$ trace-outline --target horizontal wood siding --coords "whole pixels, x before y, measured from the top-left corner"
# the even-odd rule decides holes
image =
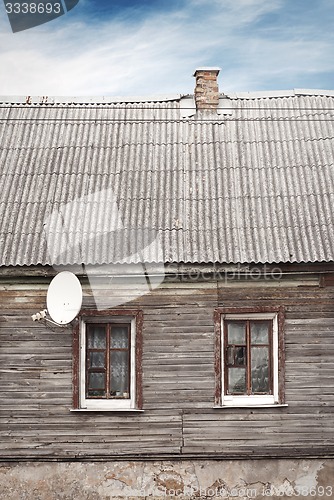
[[[244,457],[334,454],[334,289],[330,287],[285,285],[281,287],[256,283],[253,287],[212,282],[197,284],[178,283],[165,285],[123,306],[143,310],[143,413],[72,412],[72,329],[32,322],[30,316],[45,307],[45,297],[48,281],[26,280],[18,285],[13,282],[0,283],[0,358],[1,426],[0,455],[3,459],[27,458],[56,459],[130,457],[176,457],[185,456]],[[288,407],[281,408],[213,409],[215,392],[214,361],[214,310],[218,307],[252,306],[285,306],[285,342],[286,350],[285,373],[285,397]],[[83,307],[94,308],[92,292],[85,286]]]
[[[285,306],[285,400],[289,407],[257,409],[253,408],[212,410],[204,411],[200,413],[187,411],[184,416],[184,453],[193,454],[220,454],[237,456],[241,453],[247,456],[272,456],[311,455],[333,453],[334,448],[333,428],[334,424],[334,288],[321,289],[317,287],[279,288],[264,287],[244,288],[227,288],[219,286],[219,307]]]

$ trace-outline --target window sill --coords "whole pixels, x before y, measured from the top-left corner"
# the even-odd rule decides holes
[[[141,409],[129,408],[79,408],[77,409],[70,409],[70,412],[143,412],[145,411]]]
[[[288,404],[253,404],[249,403],[251,404],[237,404],[231,405],[215,406],[211,408],[215,409],[219,409],[217,410],[223,409],[244,408],[253,408],[251,409],[257,408],[261,409],[262,408],[277,408],[288,407]]]

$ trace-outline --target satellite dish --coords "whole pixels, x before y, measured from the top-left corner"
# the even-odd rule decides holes
[[[48,312],[53,321],[62,325],[70,323],[77,315],[81,309],[82,301],[82,290],[80,282],[76,276],[73,273],[66,271],[61,272],[53,278],[48,288],[47,295],[47,306]]]

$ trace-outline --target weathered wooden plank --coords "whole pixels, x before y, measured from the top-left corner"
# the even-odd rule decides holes
[[[209,455],[215,453],[234,457],[236,453],[285,456],[303,449],[328,449],[334,424],[334,386],[332,374],[334,369],[334,290],[316,286],[300,287],[286,283],[282,287],[218,284],[196,288],[196,284],[169,284],[131,303],[144,311],[143,347],[143,387],[144,413],[139,415],[94,412],[69,412],[72,406],[71,381],[72,353],[72,333],[70,328],[59,329],[31,321],[30,315],[44,307],[47,279],[44,283],[12,283],[10,289],[0,288],[0,349],[2,406],[1,435],[2,456],[26,457],[30,454],[37,457],[100,456],[110,457],[111,453],[123,455],[147,455],[170,454],[178,457],[182,454]],[[284,305],[286,309],[285,339],[286,343],[286,399],[289,405],[286,409],[236,409],[214,410],[213,315],[216,306]],[[85,289],[84,303],[93,309],[94,303],[90,290]],[[108,292],[100,291],[108,299]]]

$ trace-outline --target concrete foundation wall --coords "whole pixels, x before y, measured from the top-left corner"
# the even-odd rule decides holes
[[[75,462],[69,463],[0,463],[0,500],[95,500],[128,499],[193,499],[253,499],[257,500],[271,498],[334,499],[334,459],[280,460],[272,460],[194,461],[188,460],[172,462],[165,461],[129,462],[121,461],[86,463]]]

